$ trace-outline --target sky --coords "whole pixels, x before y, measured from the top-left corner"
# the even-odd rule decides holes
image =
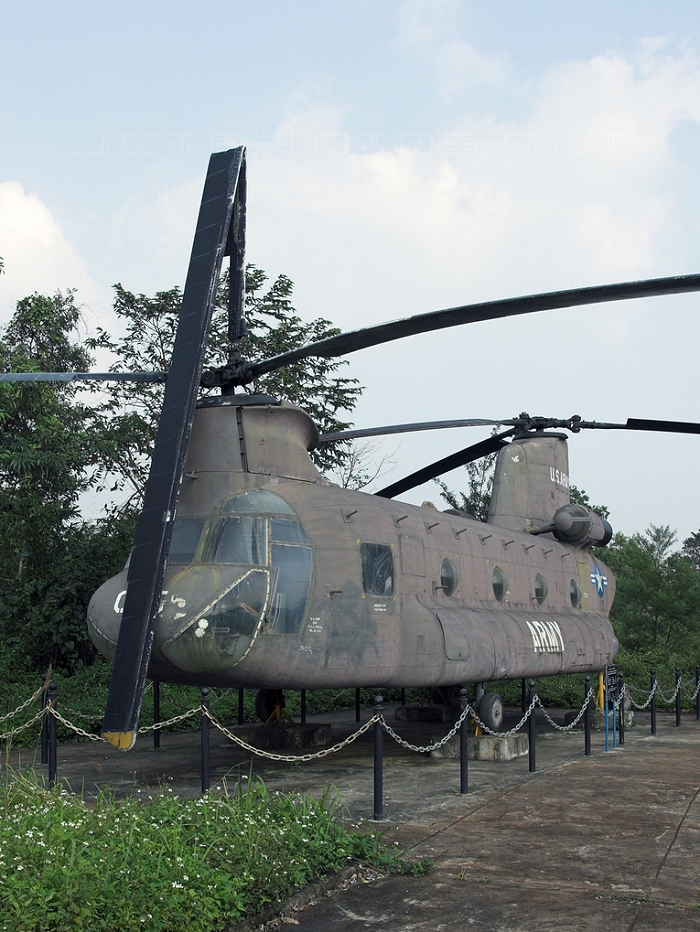
[[[148,294],[183,284],[209,153],[238,145],[248,147],[248,259],[273,277],[283,272],[295,282],[295,307],[307,321],[323,315],[345,330],[470,302],[604,283],[700,272],[700,22],[694,2],[608,0],[477,3],[454,0],[348,0],[344,3],[221,0],[132,2],[0,0],[0,252],[0,325],[10,320],[16,300],[27,294],[76,287],[86,330],[112,325],[112,284]],[[358,427],[408,421],[532,414],[619,422],[631,417],[700,421],[697,362],[700,345],[700,294],[549,312],[419,336],[352,355],[346,371],[367,386],[353,418]],[[700,528],[700,437],[601,432],[577,435],[570,442],[570,478],[597,503],[608,505],[614,529],[630,534],[668,523],[682,539]],[[474,429],[388,439],[376,452],[397,462],[387,482],[482,438]],[[405,496],[408,501],[439,500],[431,483]],[[463,472],[445,476],[458,489]]]

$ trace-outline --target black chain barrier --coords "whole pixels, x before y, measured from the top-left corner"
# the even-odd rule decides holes
[[[212,714],[209,688],[202,688],[200,705],[163,722],[160,716],[160,684],[154,680],[154,724],[139,729],[140,734],[154,731],[154,747],[162,729],[179,723],[199,713],[201,721],[201,791],[203,796],[210,790],[210,732],[212,725],[245,751],[260,757],[281,762],[305,762],[320,758],[345,748],[373,726],[374,744],[374,820],[383,820],[383,737],[384,731],[402,746],[417,753],[428,753],[439,750],[459,734],[460,794],[468,794],[468,727],[471,720],[485,733],[503,738],[518,734],[526,722],[528,727],[528,770],[536,773],[536,733],[535,710],[537,705],[550,725],[560,731],[571,731],[583,718],[584,756],[591,756],[592,704],[607,718],[610,713],[619,726],[619,746],[625,747],[625,704],[636,710],[650,709],[651,735],[657,734],[657,700],[675,709],[675,726],[681,726],[681,692],[695,705],[696,717],[700,721],[700,664],[695,669],[695,689],[691,695],[684,689],[680,668],[675,668],[675,688],[671,697],[664,696],[654,669],[650,669],[650,686],[644,702],[637,702],[632,696],[645,691],[626,684],[622,675],[618,677],[617,690],[603,702],[608,712],[598,706],[589,675],[584,678],[585,700],[577,716],[567,725],[561,726],[550,717],[535,690],[534,679],[527,682],[527,704],[523,703],[523,715],[517,725],[508,732],[496,732],[488,727],[469,704],[466,689],[461,689],[459,694],[460,714],[454,726],[443,738],[426,747],[413,745],[397,734],[385,720],[383,696],[375,696],[372,718],[346,739],[330,748],[300,755],[286,755],[271,753],[251,745],[227,729]],[[100,736],[86,731],[68,720],[59,710],[56,684],[46,678],[34,695],[12,712],[0,717],[0,724],[20,714],[35,701],[41,700],[41,710],[27,721],[0,736],[0,741],[7,741],[41,720],[41,761],[48,766],[48,786],[55,786],[57,779],[57,725],[58,721],[79,736],[94,742],[105,740]],[[242,690],[238,690],[239,724],[242,719]],[[306,694],[302,691],[302,720],[306,719]],[[356,691],[356,718],[359,722],[358,695]]]

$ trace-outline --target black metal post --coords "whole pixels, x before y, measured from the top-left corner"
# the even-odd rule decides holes
[[[383,750],[382,746],[383,736],[383,727],[381,721],[376,721],[374,727],[374,820],[378,821],[383,818]],[[376,695],[374,702],[374,715],[381,715],[383,710],[383,699],[381,695]]]
[[[154,725],[158,725],[161,721],[160,698],[160,681],[156,680],[153,680],[153,713]],[[156,727],[153,734],[153,745],[155,749],[160,748],[160,741],[161,729]]]
[[[48,716],[45,712],[48,702],[48,689],[44,689],[42,693],[42,710],[45,714],[43,714],[41,732],[41,764],[48,764],[49,747],[48,726]],[[44,682],[43,677],[41,682]]]
[[[535,710],[533,707],[529,715],[528,725],[529,749],[529,772],[536,772],[536,751],[535,744],[536,740],[535,717]],[[529,698],[528,705],[532,704],[535,694],[535,684],[534,680],[530,680],[528,694]]]
[[[651,735],[653,736],[657,734],[656,705],[656,694],[655,690],[656,684],[656,671],[652,668],[650,671],[650,690],[653,694],[652,695],[650,707],[651,717]]]
[[[241,725],[244,723],[244,691],[241,687],[238,690],[238,724]]]
[[[696,698],[696,719],[700,721],[700,665],[696,665],[695,670]]]
[[[47,714],[48,718],[48,777],[49,787],[51,788],[55,785],[57,768],[57,740],[56,719],[51,711],[57,707],[57,688],[55,683],[50,683],[48,693],[48,702],[49,710]]]
[[[209,739],[210,722],[206,712],[209,708],[209,690],[206,686],[201,689],[201,704],[203,710],[201,716],[201,789],[203,797],[209,791],[210,783],[209,750],[210,752]]]
[[[681,674],[680,670],[677,666],[675,669],[675,677],[676,697],[675,701],[676,723],[675,721],[676,727],[681,727],[681,690],[680,686],[681,682]]]
[[[355,693],[355,716],[356,722],[360,722],[361,715],[360,694],[361,693],[360,688],[356,688]]]
[[[625,691],[624,676],[621,672],[618,677],[619,689],[619,738],[618,742],[620,747],[624,746],[625,740]]]
[[[306,699],[306,690],[302,688],[300,698],[300,716],[301,724],[306,724],[306,714],[307,710]]]
[[[406,704],[406,690],[405,688],[401,688],[400,700],[400,704],[403,706],[407,705]]]
[[[584,714],[585,756],[591,756],[591,701],[590,697],[591,679],[589,675],[586,675],[584,682],[584,686],[587,704]]]
[[[460,727],[460,794],[468,794],[468,719],[466,716]],[[459,695],[461,712],[464,713],[468,703],[468,694],[466,688],[461,688]]]
[[[526,680],[522,678],[521,683],[521,714],[524,715],[527,707],[527,691]]]

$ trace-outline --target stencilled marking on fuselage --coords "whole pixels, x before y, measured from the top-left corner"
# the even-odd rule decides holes
[[[533,645],[535,653],[564,653],[564,644],[562,634],[559,626],[556,621],[546,621],[535,620],[526,622],[533,639]]]

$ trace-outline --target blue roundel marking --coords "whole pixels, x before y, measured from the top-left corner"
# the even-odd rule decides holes
[[[599,597],[603,598],[605,590],[608,583],[607,578],[600,569],[597,564],[594,564],[594,568],[590,575],[590,579],[594,586]]]

